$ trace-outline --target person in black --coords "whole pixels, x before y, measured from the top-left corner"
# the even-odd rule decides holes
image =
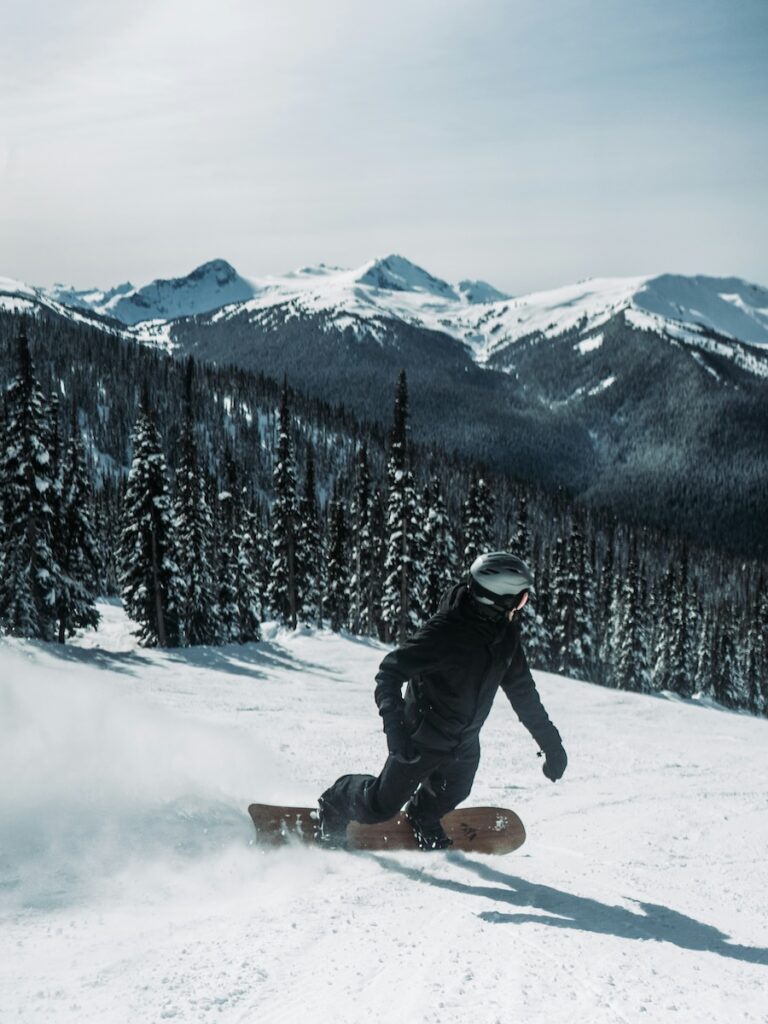
[[[518,717],[545,755],[543,773],[554,782],[562,777],[568,761],[561,739],[542,704],[523,651],[519,615],[533,587],[532,575],[525,562],[506,552],[491,552],[476,559],[465,582],[458,583],[444,595],[437,613],[411,638],[383,658],[376,677],[375,698],[383,723],[389,754],[380,776],[353,774],[342,776],[319,797],[319,841],[342,846],[348,822],[374,823],[390,819],[404,808],[421,848],[436,849],[451,845],[439,820],[469,795],[480,758],[479,732],[488,715],[498,688],[502,688]],[[403,699],[402,685],[408,683]]]

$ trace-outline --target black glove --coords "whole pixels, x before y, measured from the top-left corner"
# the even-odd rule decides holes
[[[565,751],[561,743],[557,745],[550,747],[545,751],[540,751],[538,757],[544,755],[545,761],[542,767],[543,774],[554,783],[562,777],[566,769],[568,759]]]
[[[421,755],[416,752],[411,737],[401,719],[385,723],[385,731],[389,754],[399,763],[412,764],[420,760]]]

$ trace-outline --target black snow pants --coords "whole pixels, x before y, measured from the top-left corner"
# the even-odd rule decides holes
[[[469,795],[479,762],[480,752],[479,741],[475,740],[472,744],[452,752],[421,750],[419,760],[412,764],[401,763],[390,755],[378,777],[364,774],[351,774],[340,777],[321,797],[336,819],[370,824],[388,820],[396,815],[410,798],[424,822],[436,822],[455,807]]]

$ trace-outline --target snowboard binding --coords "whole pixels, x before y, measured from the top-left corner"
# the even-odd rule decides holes
[[[423,850],[441,850],[446,849],[453,845],[453,841],[446,833],[440,821],[428,821],[420,817],[416,806],[411,801],[405,806],[404,813],[410,825],[419,848]]]

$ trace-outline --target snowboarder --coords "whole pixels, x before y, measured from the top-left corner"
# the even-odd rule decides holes
[[[568,761],[559,733],[545,711],[526,661],[521,640],[519,615],[534,588],[532,573],[522,560],[504,551],[481,554],[472,564],[467,577],[444,594],[438,612],[407,642],[384,657],[376,677],[375,697],[386,736],[389,755],[379,776],[352,774],[342,776],[319,797],[317,838],[330,846],[343,845],[348,822],[374,823],[389,820],[403,808],[421,849],[444,849],[451,843],[439,820],[469,795],[480,757],[479,732],[491,708],[497,689],[501,686],[523,725],[528,729],[544,756],[543,773],[554,782],[562,777]],[[401,687],[407,682],[404,700]]]

